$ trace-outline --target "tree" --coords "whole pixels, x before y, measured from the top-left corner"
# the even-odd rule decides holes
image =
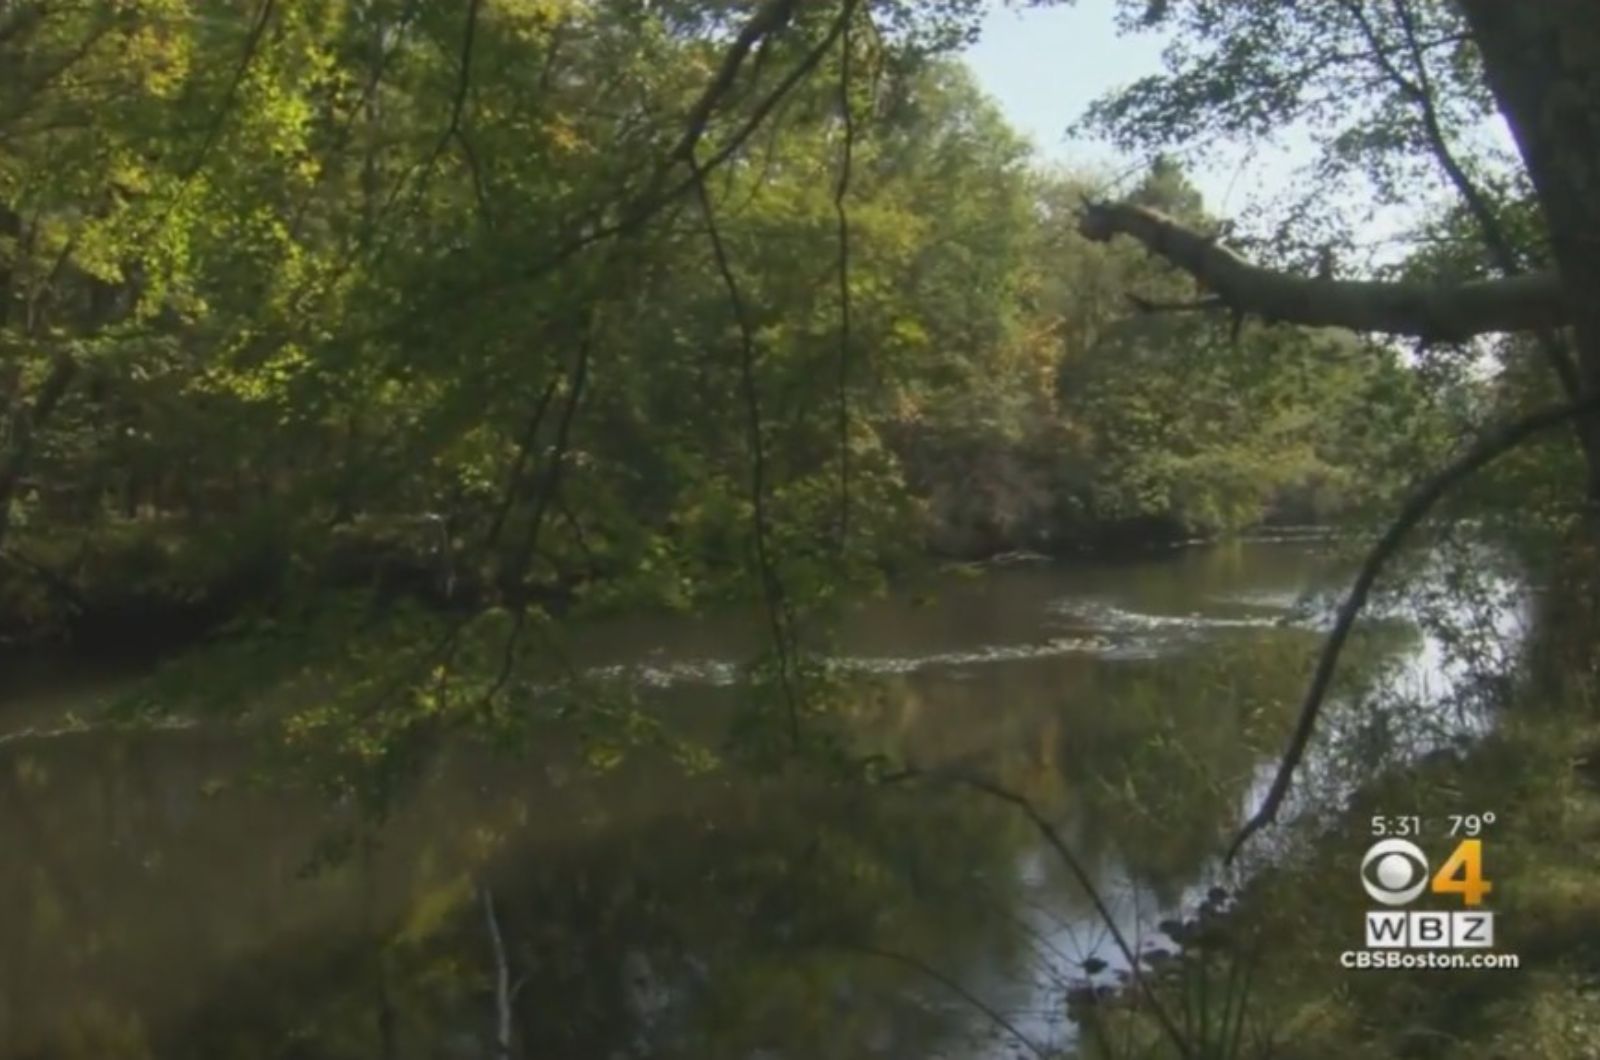
[[[1429,159],[1474,216],[1484,248],[1483,277],[1452,282],[1315,279],[1254,265],[1213,237],[1131,202],[1089,204],[1081,218],[1082,231],[1093,240],[1127,235],[1188,273],[1233,312],[1300,324],[1345,327],[1450,343],[1493,332],[1537,335],[1548,364],[1571,401],[1600,389],[1600,223],[1600,37],[1590,5],[1574,0],[1529,5],[1467,0],[1444,4],[1348,0],[1292,11],[1263,0],[1197,0],[1193,3],[1152,3],[1128,20],[1180,29],[1167,72],[1099,103],[1090,119],[1130,143],[1180,142],[1208,131],[1254,134],[1301,119],[1324,133],[1324,172],[1361,164],[1382,193],[1395,194],[1409,174],[1404,160]],[[1492,102],[1515,137],[1523,172],[1504,176],[1470,154],[1467,132]],[[1600,420],[1589,414],[1578,431],[1587,457],[1587,494],[1600,500]],[[1532,244],[1518,240],[1511,218],[1519,186],[1528,190],[1543,222]]]

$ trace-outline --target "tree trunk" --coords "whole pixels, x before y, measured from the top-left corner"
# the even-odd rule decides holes
[[[1594,0],[1457,0],[1482,54],[1489,86],[1516,139],[1549,229],[1552,256],[1559,273],[1576,342],[1581,382],[1586,393],[1600,392],[1600,22]],[[1600,415],[1587,418],[1582,433],[1588,466],[1590,500],[1600,502]]]

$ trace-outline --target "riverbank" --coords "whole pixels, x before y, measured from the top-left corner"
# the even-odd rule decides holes
[[[296,592],[369,592],[379,601],[405,599],[437,612],[480,606],[497,595],[486,572],[454,554],[438,523],[421,518],[392,522],[359,521],[333,529],[319,544],[296,543],[281,526],[245,526],[199,534],[190,526],[132,519],[103,529],[90,539],[18,533],[0,557],[0,653],[33,650],[43,644],[96,657],[137,658],[180,650],[242,614]],[[1084,564],[1140,559],[1181,549],[1227,542],[1319,540],[1339,533],[1336,527],[1318,524],[1269,523],[1230,535],[1197,535],[1172,524],[1108,527],[1102,532],[1025,548],[1008,539],[984,550],[943,549],[933,536],[896,579],[945,566],[982,567],[1028,561]],[[583,581],[536,586],[532,597],[559,614],[584,592]]]
[[[1218,1057],[1288,1056],[1308,1060],[1376,1060],[1396,1057],[1504,1060],[1514,1057],[1590,1059],[1600,1038],[1600,888],[1595,888],[1595,849],[1600,836],[1600,712],[1591,693],[1575,692],[1556,702],[1519,702],[1496,729],[1461,757],[1437,756],[1369,784],[1330,830],[1305,843],[1295,858],[1260,873],[1221,912],[1188,924],[1189,950],[1151,976],[1166,1007],[1189,1016],[1208,1009],[1213,1030],[1187,1017],[1184,1031]],[[1423,826],[1417,841],[1437,871],[1461,837],[1451,837],[1452,815],[1494,815],[1483,831],[1483,877],[1492,888],[1482,907],[1495,913],[1493,953],[1517,955],[1517,969],[1351,969],[1340,956],[1364,947],[1364,914],[1377,907],[1358,883],[1363,854],[1374,841],[1372,818],[1417,818]],[[1102,1058],[1142,1055],[1131,1042],[1158,1043],[1163,1033],[1130,987],[1102,1002],[1086,1017],[1103,1029],[1137,1027],[1133,1037],[1085,1035],[1086,1056]],[[1455,897],[1434,896],[1423,908],[1457,908]],[[1227,1019],[1243,1006],[1244,1019],[1231,1030]]]
[[[199,529],[177,521],[125,520],[108,524],[90,538],[19,533],[0,558],[0,648],[29,649],[45,642],[99,657],[135,657],[179,650],[241,615],[298,593],[367,591],[380,602],[404,597],[436,610],[473,606],[485,602],[489,592],[480,573],[453,562],[440,527],[426,519],[381,521],[359,520],[306,536],[271,521]],[[554,601],[558,586],[534,595]]]

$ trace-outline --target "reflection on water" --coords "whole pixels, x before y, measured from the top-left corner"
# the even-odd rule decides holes
[[[1044,1049],[1068,1042],[1060,985],[1091,955],[1108,956],[1106,935],[1065,868],[1015,810],[970,791],[898,783],[869,789],[807,776],[752,777],[729,769],[693,776],[641,753],[602,778],[583,771],[564,734],[552,731],[539,758],[513,761],[461,746],[432,764],[417,794],[382,824],[254,776],[251,749],[237,734],[201,728],[156,732],[53,732],[47,718],[71,706],[43,687],[0,711],[4,729],[35,725],[40,735],[0,743],[0,1055],[23,1057],[905,1057],[1015,1055],[1014,1030]],[[838,666],[867,678],[857,722],[861,744],[928,767],[959,760],[1043,806],[1137,938],[1209,880],[1215,855],[1285,728],[1323,618],[1298,603],[1345,567],[1324,545],[1286,541],[1225,547],[1112,565],[1018,565],[942,581],[929,604],[880,600],[850,618]],[[666,712],[738,705],[732,681],[750,622],[614,622],[584,639],[590,671],[647,685]],[[1428,641],[1391,622],[1350,657],[1354,685],[1427,657]]]

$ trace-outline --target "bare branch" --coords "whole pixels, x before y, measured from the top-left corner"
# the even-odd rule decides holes
[[[1344,645],[1382,568],[1398,551],[1408,534],[1449,490],[1485,466],[1538,433],[1600,409],[1600,394],[1548,408],[1486,433],[1464,453],[1418,485],[1380,539],[1367,554],[1353,584],[1337,612],[1335,624],[1324,643],[1313,677],[1304,697],[1297,724],[1265,799],[1234,840],[1225,858],[1230,863],[1251,836],[1274,821],[1308,745]]]
[[[1130,236],[1157,255],[1186,272],[1235,311],[1275,322],[1412,336],[1436,341],[1459,341],[1484,333],[1534,331],[1566,325],[1570,311],[1556,276],[1544,273],[1452,284],[1331,280],[1295,276],[1253,264],[1210,237],[1154,210],[1133,203],[1087,203],[1078,221],[1080,232],[1090,241],[1105,242],[1119,234]]]

